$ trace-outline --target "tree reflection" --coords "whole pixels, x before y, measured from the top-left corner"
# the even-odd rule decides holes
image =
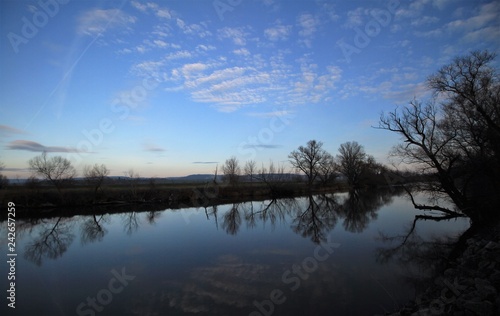
[[[381,232],[377,239],[388,245],[385,247],[381,247],[376,250],[376,258],[377,262],[384,264],[392,261],[399,265],[404,271],[404,276],[407,281],[415,286],[417,290],[424,290],[435,278],[436,272],[443,268],[454,253],[465,241],[468,235],[474,228],[470,228],[457,239],[448,236],[425,239],[419,234],[417,227],[417,222],[426,220],[437,221],[446,221],[457,218],[457,216],[438,216],[416,215],[412,223],[405,230],[403,234],[390,236]]]
[[[360,233],[365,230],[369,223],[373,220],[377,219],[377,212],[382,206],[391,202],[392,200],[392,195],[390,191],[356,190],[351,190],[338,209],[339,213],[344,219],[343,226],[347,231],[352,232]]]
[[[337,216],[335,211],[337,204],[333,196],[322,195],[315,198],[311,195],[308,196],[308,207],[303,211],[299,211],[297,216],[293,221],[292,227],[295,232],[302,235],[304,237],[309,237],[313,242],[318,244],[327,240],[328,233],[333,229],[337,221]]]
[[[98,241],[100,242],[107,233],[107,230],[103,227],[102,222],[109,223],[109,215],[101,214],[98,219],[94,213],[91,217],[87,218],[83,223],[82,226],[81,241],[82,245],[93,242]]]
[[[218,207],[217,205],[213,205],[212,207],[211,205],[211,210],[210,212],[206,206],[205,209],[205,213],[208,221],[209,219],[210,221],[210,216],[213,216],[214,218],[217,230],[218,230],[218,219],[217,217]]]
[[[39,266],[42,264],[44,258],[56,259],[64,253],[72,242],[74,238],[74,234],[72,234],[71,221],[64,221],[60,216],[54,225],[47,222],[43,223],[39,229],[39,235],[26,245],[24,255],[25,258]]]
[[[229,211],[224,214],[222,226],[228,234],[235,235],[238,231],[241,224],[241,215],[238,209],[239,203],[234,203]]]
[[[350,191],[344,199],[337,194],[310,195],[304,199],[300,198],[288,198],[267,200],[262,202],[258,206],[258,202],[235,203],[222,217],[222,226],[228,234],[236,235],[241,226],[243,219],[246,223],[248,228],[254,228],[260,224],[265,225],[269,222],[273,229],[277,223],[285,222],[287,217],[291,216],[293,221],[292,228],[295,232],[309,238],[315,243],[326,241],[328,233],[333,229],[339,219],[344,218],[343,226],[347,231],[356,232],[361,232],[367,227],[369,222],[377,218],[377,212],[380,207],[392,201],[392,191],[373,191]],[[214,206],[212,213],[205,207],[205,212],[208,220],[213,215],[217,223],[217,210]]]
[[[124,231],[128,234],[126,235],[130,235],[133,233],[138,230],[139,225],[140,221],[138,217],[138,213],[134,211],[133,211],[122,214],[122,219],[124,227]]]
[[[157,210],[152,210],[147,212],[146,218],[149,224],[151,225],[155,224],[157,219],[161,216],[162,212]]]
[[[284,221],[286,216],[289,215],[296,204],[296,199],[292,198],[284,198],[282,199],[273,199],[269,201],[263,201],[260,206],[260,208],[254,208],[253,202],[246,203],[244,209],[245,215],[245,219],[247,222],[248,227],[252,228],[256,226],[257,222],[260,221],[265,225],[269,221],[273,229],[277,222],[281,222]]]

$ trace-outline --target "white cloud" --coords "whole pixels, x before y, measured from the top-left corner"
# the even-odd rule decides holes
[[[232,27],[224,27],[218,31],[219,38],[222,39],[231,39],[235,45],[239,45],[242,46],[246,45],[246,37],[248,33],[244,27],[230,28]]]
[[[169,10],[165,9],[161,9],[157,11],[156,10],[156,15],[161,18],[169,19],[173,18],[172,17],[170,13]]]
[[[319,23],[319,22],[313,15],[309,14],[303,14],[299,16],[298,21],[299,26],[302,28],[299,32],[299,35],[304,37],[308,37],[312,35],[316,32],[316,27]]]
[[[365,9],[361,7],[359,7],[354,10],[351,10],[347,12],[347,19],[345,23],[344,22],[344,27],[349,28],[358,27],[362,26],[363,22],[363,18],[365,14]]]
[[[136,23],[136,18],[130,15],[129,15],[118,9],[110,9],[106,10],[102,9],[92,9],[84,13],[79,17],[77,31],[80,34],[93,36],[105,33],[107,30],[126,29],[130,25]]]
[[[190,51],[184,50],[181,50],[171,53],[164,58],[167,60],[172,60],[177,59],[188,58],[192,57],[192,53]],[[174,44],[170,45],[174,48]],[[175,48],[177,48],[176,46]]]
[[[203,38],[211,36],[212,34],[211,32],[207,30],[207,26],[205,23],[193,24],[186,24],[182,19],[178,18],[176,20],[176,25],[182,30],[184,34],[189,35],[195,35],[201,38]]]
[[[247,48],[243,48],[239,49],[233,50],[233,53],[237,55],[246,56],[250,55],[250,53]]]
[[[189,64],[185,64],[181,69],[181,71],[185,78],[188,79],[190,78],[197,73],[201,72],[209,67],[208,65],[201,63],[193,63]]]
[[[210,45],[205,45],[201,44],[197,46],[196,49],[202,51],[209,51],[217,49],[214,47],[216,46]]]
[[[267,28],[264,32],[264,34],[268,39],[272,41],[285,40],[289,37],[292,27],[291,25],[286,25],[288,26],[282,25],[278,25],[270,28]]]
[[[427,16],[423,16],[416,19],[412,20],[411,25],[417,27],[424,25],[436,23],[439,21],[439,18],[435,17]]]
[[[153,42],[156,47],[162,48],[166,48],[168,45],[165,41],[161,40],[154,40]]]

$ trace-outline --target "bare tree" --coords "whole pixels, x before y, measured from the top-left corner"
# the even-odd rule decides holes
[[[94,193],[94,199],[96,198],[99,188],[101,188],[102,184],[107,176],[108,176],[110,171],[107,167],[103,164],[100,165],[96,164],[92,166],[88,165],[84,167],[84,176],[87,183],[93,187]]]
[[[333,183],[337,177],[337,174],[338,166],[334,159],[332,155],[328,154],[327,155],[324,160],[320,163],[319,168],[318,176],[320,180],[323,185],[328,185]]]
[[[320,166],[325,165],[328,160],[330,159],[330,155],[322,148],[323,143],[315,140],[310,140],[305,147],[300,145],[298,149],[291,152],[288,157],[293,167],[298,170],[302,171],[307,176],[308,182],[310,188],[320,172]]]
[[[354,187],[358,186],[360,183],[360,177],[363,172],[365,164],[366,154],[364,150],[363,146],[354,141],[350,142],[347,142],[340,145],[338,158],[339,162],[339,170],[347,179],[349,186]]]
[[[437,181],[427,184],[427,188],[436,193],[444,193],[452,200],[460,212],[471,218],[473,222],[483,222],[496,213],[500,202],[498,194],[500,187],[500,86],[498,71],[489,65],[496,55],[486,52],[474,52],[468,55],[456,58],[452,63],[443,67],[434,75],[428,78],[427,84],[433,91],[436,97],[425,105],[415,100],[405,107],[381,116],[379,128],[391,131],[400,135],[403,142],[393,149],[393,154],[401,160],[418,168],[420,172],[434,176]],[[414,205],[418,208],[442,210],[448,217],[457,213],[438,206]],[[436,99],[440,100],[441,104],[436,104]]]
[[[232,156],[232,157],[226,160],[224,165],[223,168],[223,172],[225,180],[229,182],[229,184],[234,185],[236,185],[239,179],[239,178],[241,171],[238,159],[234,156]]]
[[[29,160],[29,164],[30,168],[35,175],[39,175],[43,177],[55,186],[60,195],[61,194],[61,190],[64,185],[72,181],[76,174],[76,171],[69,160],[60,156],[56,156],[49,159],[46,152],[44,152],[39,156],[37,156]]]
[[[245,165],[244,170],[245,175],[249,177],[251,182],[253,182],[254,176],[255,178],[256,166],[256,162],[253,160],[249,160],[251,161],[247,161]]]
[[[125,176],[129,177],[129,181],[131,188],[131,193],[133,198],[136,199],[137,197],[137,187],[139,180],[140,175],[131,168],[127,171],[124,172]]]

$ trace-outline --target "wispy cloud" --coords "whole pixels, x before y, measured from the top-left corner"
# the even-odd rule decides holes
[[[143,143],[142,146],[144,151],[153,152],[162,152],[166,151],[165,149],[150,142],[145,142],[147,143]]]
[[[306,13],[308,14],[303,14],[298,17],[298,24],[301,29],[299,32],[299,36],[302,38],[298,41],[302,43],[306,46],[310,48],[312,44],[312,38],[317,29],[317,27],[319,24],[319,20],[311,14]]]
[[[219,162],[215,161],[197,161],[193,162],[193,164],[216,164]]]
[[[243,147],[243,148],[247,148],[262,149],[273,149],[282,147],[282,145],[268,144],[248,144],[244,146]]]
[[[82,152],[75,148],[70,147],[54,146],[46,146],[39,143],[33,141],[23,140],[17,140],[10,142],[6,147],[11,150],[21,150],[33,152],[60,152],[73,153]]]
[[[105,33],[107,30],[126,29],[130,25],[136,22],[136,18],[126,13],[119,9],[94,9],[87,11],[80,16],[78,20],[78,26],[77,30],[79,34],[93,36]]]
[[[282,117],[293,116],[294,111],[284,110],[275,110],[277,111],[265,112],[251,112],[247,113],[248,116],[265,118],[278,117]]]
[[[7,125],[0,125],[0,135],[4,135],[21,134],[26,134],[28,133],[24,131]]]
[[[290,34],[292,29],[292,25],[282,25],[280,21],[278,21],[276,26],[271,27],[264,30],[264,34],[268,39],[272,41],[287,40]]]
[[[244,27],[230,28],[232,27],[224,27],[218,31],[218,35],[220,39],[231,39],[235,45],[243,46],[246,45],[247,37],[249,35],[248,28]]]

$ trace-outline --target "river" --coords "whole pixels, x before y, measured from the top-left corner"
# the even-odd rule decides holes
[[[249,202],[216,206],[147,212],[133,212],[87,216],[59,217],[16,221],[15,312],[6,305],[10,302],[5,298],[0,309],[2,315],[302,315],[372,315],[394,310],[416,297],[418,275],[427,273],[426,268],[411,264],[402,245],[417,213],[406,196],[383,192],[368,191],[355,193],[340,193],[297,198]],[[469,227],[466,218],[443,222],[422,221],[417,223],[405,246],[423,244],[435,238],[456,237]],[[3,295],[8,288],[7,239],[2,237],[0,249],[4,257],[0,275],[6,282]],[[7,237],[7,224],[2,222],[0,233]]]

